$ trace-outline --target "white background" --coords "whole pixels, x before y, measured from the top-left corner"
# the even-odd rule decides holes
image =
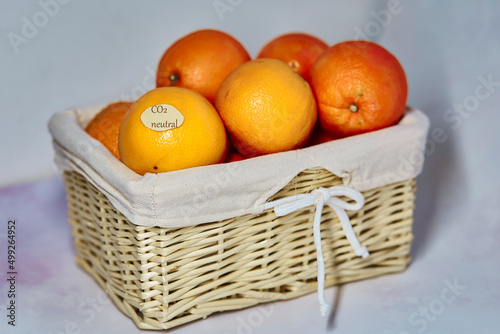
[[[164,50],[176,39],[196,29],[215,28],[228,32],[241,41],[253,57],[267,41],[282,33],[293,31],[302,31],[318,36],[330,44],[359,37],[359,30],[387,48],[398,57],[406,71],[409,83],[409,104],[424,111],[431,119],[431,130],[442,134],[439,141],[431,137],[424,170],[418,181],[417,208],[415,215],[413,254],[415,261],[405,274],[347,285],[342,298],[343,304],[332,327],[316,315],[315,295],[275,306],[273,320],[267,319],[255,332],[277,332],[286,316],[290,332],[294,325],[301,334],[308,325],[313,333],[321,331],[349,333],[351,328],[380,328],[379,333],[417,332],[418,328],[409,323],[408,315],[437,298],[446,281],[458,277],[460,282],[468,287],[463,296],[427,327],[426,333],[494,333],[500,323],[491,314],[500,314],[500,290],[498,286],[499,262],[495,252],[500,222],[500,158],[500,64],[500,3],[493,1],[449,1],[401,0],[397,11],[380,24],[380,13],[388,8],[388,1],[281,1],[219,0],[232,8],[219,16],[212,1],[68,1],[49,16],[38,1],[0,1],[0,187],[56,175],[52,160],[51,140],[46,125],[49,118],[56,111],[105,103],[139,94],[153,87],[156,66]],[[199,322],[191,327],[183,327],[179,332],[217,328],[218,321],[233,326],[231,332],[236,332],[238,321],[256,310],[218,316],[216,322]],[[26,39],[19,46],[11,42],[14,34]],[[26,26],[37,22],[40,26],[26,35]],[[497,83],[488,91],[481,78]],[[380,314],[385,314],[394,327],[380,321]],[[360,307],[360,314],[344,305]],[[134,329],[131,323],[123,323],[124,328]],[[462,108],[463,114],[453,113],[453,109]],[[329,289],[326,296],[333,299],[333,290]],[[413,300],[409,309],[400,308]],[[365,303],[355,298],[369,298]]]

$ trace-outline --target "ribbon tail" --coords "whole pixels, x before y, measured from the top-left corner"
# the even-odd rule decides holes
[[[325,276],[325,267],[321,244],[321,219],[324,203],[322,200],[317,205],[313,225],[313,229],[314,241],[316,249],[317,254],[318,276],[317,274],[318,289],[317,287],[318,298],[320,305],[320,310],[322,317],[326,316],[330,305],[326,302],[324,294]]]
[[[365,246],[361,246],[354,232],[348,216],[346,212],[341,208],[336,205],[330,201],[326,203],[334,210],[340,221],[345,234],[348,240],[356,255],[365,258],[369,256],[369,252],[367,250]]]

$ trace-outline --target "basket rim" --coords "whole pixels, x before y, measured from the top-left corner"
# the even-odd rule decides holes
[[[165,173],[137,175],[115,158],[101,143],[87,135],[82,128],[82,121],[99,109],[75,110],[56,113],[49,122],[49,129],[53,137],[56,165],[63,171],[77,171],[102,192],[126,217],[137,225],[150,226],[178,227],[222,220],[250,213],[261,212],[266,201],[301,172],[308,169],[321,167],[342,178],[344,184],[360,191],[366,190],[415,177],[422,171],[423,159],[414,164],[411,169],[401,173],[398,168],[411,151],[423,152],[429,124],[427,117],[419,110],[408,107],[405,115],[397,125],[369,133],[337,140],[297,150],[273,154],[231,163],[197,167]]]

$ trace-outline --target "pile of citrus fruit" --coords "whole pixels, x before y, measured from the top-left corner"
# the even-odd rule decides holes
[[[396,124],[402,116],[406,105],[408,90],[405,72],[396,58],[382,46],[368,41],[348,41],[329,46],[321,40],[308,34],[294,33],[279,36],[264,46],[254,61],[239,41],[224,32],[213,30],[199,30],[179,39],[165,51],[159,63],[155,88],[132,102],[116,102],[103,109],[86,127],[87,133],[98,140],[129,168],[139,174],[164,172],[205,165],[236,161],[267,154],[287,151],[384,128]]]

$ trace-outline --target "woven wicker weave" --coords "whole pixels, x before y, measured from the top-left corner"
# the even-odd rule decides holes
[[[317,287],[317,267],[312,225],[314,207],[309,207],[279,218],[270,210],[258,215],[246,215],[218,222],[179,228],[146,227],[134,225],[112,206],[106,197],[77,172],[65,172],[70,223],[73,229],[77,263],[94,277],[121,310],[133,319],[138,327],[144,329],[168,329],[222,311],[240,309],[260,303],[293,298],[315,291]],[[402,271],[408,266],[410,246],[413,236],[411,231],[415,192],[415,178],[363,192],[366,200],[363,208],[356,212],[347,212],[360,243],[368,248],[370,256],[365,259],[355,256],[334,212],[327,206],[323,209],[321,232],[326,272],[326,286]],[[341,180],[326,170],[317,168],[303,171],[271,199],[309,192],[319,187],[329,187],[341,184]]]

